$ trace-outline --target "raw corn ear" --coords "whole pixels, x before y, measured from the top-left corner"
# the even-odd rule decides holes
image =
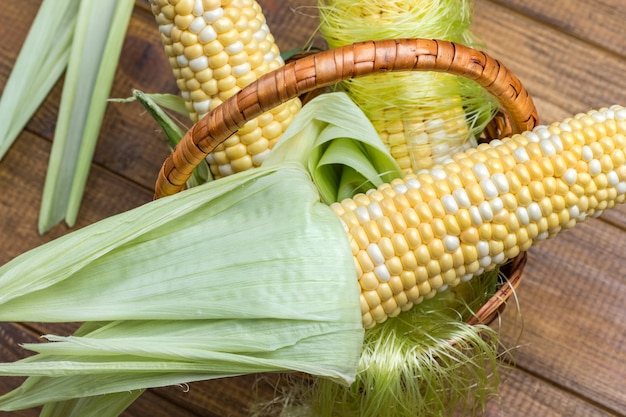
[[[280,52],[269,29],[259,4],[253,0],[151,0],[152,10],[155,16],[166,52],[192,121],[197,121],[228,98],[264,74],[284,65]],[[298,98],[287,102],[249,122],[207,157],[213,174],[217,178],[259,166],[302,106]]]
[[[449,74],[411,72],[407,73],[381,74],[346,82],[347,90],[352,98],[361,105],[386,146],[404,172],[416,172],[422,169],[427,169],[446,160],[453,153],[465,150],[477,144],[475,139],[485,126],[482,121],[490,120],[494,102],[477,85]],[[467,100],[462,98],[461,94],[469,97],[471,91],[484,100],[485,108],[477,110],[468,109]],[[409,92],[398,93],[398,88],[403,85],[412,86]],[[405,98],[403,103],[394,103],[401,95]],[[477,99],[474,105],[481,105]],[[378,100],[370,98],[377,96]]]
[[[466,149],[475,144],[474,138],[481,133],[497,107],[495,100],[475,83],[450,74],[430,72],[378,73],[362,78],[350,79],[339,84],[362,109],[374,126],[383,141],[404,172],[416,172],[442,162],[451,154]],[[461,2],[457,0],[403,0],[399,1],[379,0],[319,0],[320,20],[320,30],[330,47],[334,48],[362,41],[371,40],[414,38],[441,39],[464,44],[473,44],[470,28],[472,2]]]
[[[364,326],[368,328],[391,317],[436,294],[505,263],[538,242],[547,239],[587,218],[596,216],[626,199],[626,108],[614,106],[598,111],[593,111],[527,132],[454,154],[449,162],[383,185],[366,194],[361,194],[331,206],[343,222],[350,239],[355,266],[361,288],[361,306]]]

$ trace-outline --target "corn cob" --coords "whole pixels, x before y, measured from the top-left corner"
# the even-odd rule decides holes
[[[474,137],[484,130],[482,123],[495,108],[495,102],[476,85],[449,74],[408,72],[378,74],[360,79],[351,79],[340,85],[361,108],[370,120],[403,172],[413,172],[430,168],[450,154],[469,148]],[[436,2],[429,0],[319,0],[321,25],[320,29],[331,48],[371,39],[410,38],[435,38],[467,43],[471,40],[470,26],[471,14],[471,5],[456,1],[444,0]]]
[[[152,10],[159,28],[164,47],[192,121],[196,122],[221,103],[260,76],[277,68],[284,64],[258,3],[252,0],[151,0]],[[207,157],[213,175],[217,178],[259,166],[300,108],[301,102],[296,98],[285,103],[249,122]]]
[[[506,262],[539,241],[545,240],[587,218],[599,216],[604,210],[626,200],[626,108],[614,106],[576,116],[548,126],[540,126],[531,131],[454,154],[446,163],[434,166],[431,170],[418,172],[330,206],[341,219],[349,237],[361,291],[361,309],[364,327],[369,328],[448,288],[456,285]]]

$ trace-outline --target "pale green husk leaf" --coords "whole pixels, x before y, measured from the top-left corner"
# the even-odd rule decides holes
[[[188,117],[189,113],[186,107],[185,102],[183,98],[177,95],[172,94],[156,93],[152,93],[148,96],[159,106],[177,113]]]
[[[363,336],[358,293],[350,249],[341,223],[330,209],[319,201],[318,194],[305,171],[296,164],[261,168],[221,179],[151,203],[84,228],[24,254],[0,268],[0,321],[99,321],[74,337],[46,336],[52,342],[25,346],[39,354],[21,361],[0,365],[0,375],[29,375],[34,377],[16,390],[0,398],[0,410],[13,410],[50,402],[253,372],[297,370],[349,383],[354,379]]]
[[[134,101],[138,101],[148,112],[153,119],[157,122],[163,131],[166,142],[171,151],[175,148],[185,134],[185,131],[181,125],[177,123],[164,111],[156,96],[152,94],[147,94],[139,90],[134,90],[132,97],[125,99],[120,99],[110,100],[113,101],[128,103]]]
[[[0,101],[0,160],[4,156],[14,141],[46,97],[65,69],[70,55],[71,43],[79,7],[80,0],[44,0],[41,5],[6,83]]]
[[[135,2],[131,0],[105,0],[103,1],[81,1],[77,17],[57,122],[43,194],[38,227],[40,233],[44,233],[64,219],[69,226],[74,226],[90,168],[95,147],[125,35],[126,30]],[[40,36],[49,36],[48,33],[41,32],[36,28]]]
[[[75,398],[63,401],[50,402],[43,405],[40,417],[117,417],[141,395],[146,390],[140,389],[138,390],[118,392],[100,395]],[[97,329],[106,325],[108,323],[92,322],[87,322],[77,329],[74,336],[84,336]],[[36,381],[42,381],[46,377],[30,377],[27,381],[35,390],[39,390],[41,386]]]
[[[350,152],[380,154],[378,166],[392,172],[397,169],[367,120],[344,94],[337,93],[306,106],[312,110],[298,115],[290,144],[296,151],[259,169],[235,175],[157,201],[87,227],[27,253],[0,268],[0,321],[88,321],[74,337],[45,336],[51,343],[25,345],[39,354],[12,364],[0,365],[0,375],[31,375],[24,385],[0,399],[0,409],[17,409],[47,402],[50,415],[98,403],[95,396],[252,372],[297,370],[349,384],[355,376],[363,334],[353,260],[343,227],[332,211],[319,201],[319,194],[301,164],[317,169],[307,154],[321,135],[326,148],[336,148],[376,183],[383,181],[378,173]],[[341,170],[341,158],[331,152],[319,152],[318,158],[327,158]],[[123,395],[107,397],[107,401],[128,404],[132,399]],[[346,178],[364,178],[350,167]],[[78,397],[90,397],[79,403],[73,399]],[[355,148],[347,142],[357,137]],[[306,121],[319,113],[320,119]]]
[[[144,392],[141,390],[135,390],[133,391],[112,393],[103,395],[80,398],[64,401],[45,404],[39,417],[117,417]]]
[[[377,133],[370,122],[363,113],[345,93],[336,92],[321,95],[307,103],[289,126],[264,163],[268,165],[284,161],[298,161],[307,167],[324,201],[330,203],[352,196],[358,191],[373,188],[400,176],[400,170],[396,162],[382,143]],[[347,184],[360,184],[359,188],[348,187]],[[345,173],[347,179],[342,179]]]

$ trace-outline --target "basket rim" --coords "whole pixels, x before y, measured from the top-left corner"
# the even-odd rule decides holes
[[[538,122],[537,112],[532,99],[520,80],[501,63],[484,52],[457,43],[440,40],[415,38],[361,42],[312,54],[293,61],[261,77],[238,92],[193,125],[186,133],[174,151],[163,163],[155,184],[155,199],[182,191],[196,166],[211,152],[247,122],[289,100],[309,92],[344,80],[381,72],[398,71],[429,71],[444,72],[469,78],[481,85],[497,99],[503,112],[509,116],[512,133],[519,133],[533,128]]]

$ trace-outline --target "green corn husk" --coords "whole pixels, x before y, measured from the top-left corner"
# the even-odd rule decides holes
[[[132,96],[124,99],[110,99],[111,102],[124,103],[139,102],[160,126],[164,133],[166,142],[172,151],[182,138],[184,134],[190,127],[186,125],[167,112],[175,112],[188,118],[188,112],[182,97],[170,94],[150,93],[144,93],[143,91],[135,89]]]
[[[79,6],[81,0],[44,0],[41,5],[16,61],[4,88],[0,102],[0,159],[2,159],[14,141],[46,97],[65,69],[69,58],[72,39]]]
[[[282,370],[296,370],[351,382],[363,339],[356,279],[349,246],[340,222],[328,207],[318,202],[319,197],[305,172],[295,164],[273,168],[260,169],[207,184],[105,220],[26,253],[0,269],[0,321],[111,321],[80,337],[45,336],[54,343],[24,345],[40,354],[12,364],[0,364],[0,375],[28,375],[40,377],[0,399],[0,410],[12,410],[44,403],[246,373]]]
[[[79,398],[71,400],[45,404],[42,410],[39,417],[117,417],[145,391],[143,390],[133,390],[135,391],[124,392],[95,396]]]
[[[111,87],[134,2],[129,0],[84,1],[77,0],[44,0],[31,27],[0,99],[0,160],[2,158],[65,70],[67,70],[44,189],[38,227],[39,232],[43,234],[64,218],[70,227],[75,223],[106,105],[106,99]]]
[[[75,224],[105,111],[117,64],[134,4],[133,0],[105,0],[103,1],[81,1],[77,16],[58,117],[52,149],[42,197],[42,204],[38,224],[38,231],[42,234],[64,219],[70,227]]]
[[[159,100],[164,103],[169,96],[161,95],[146,94],[139,90],[133,90],[133,98],[115,101],[122,102],[130,102],[135,100],[139,102],[148,112],[159,125],[165,135],[166,143],[172,152],[189,128],[176,123],[166,112],[163,104],[159,104]],[[179,101],[171,99],[171,104],[174,105]],[[184,105],[181,97],[180,101]]]
[[[363,113],[345,93],[338,92],[324,94],[317,97],[300,110],[301,116],[296,118],[283,134],[264,163],[266,165],[288,161],[296,161],[306,166],[321,195],[322,200],[328,204],[352,196],[358,192],[376,187],[401,175],[399,167],[380,140],[375,130]]]
[[[363,149],[377,153],[380,166],[395,166],[370,125],[367,129],[367,119],[345,95],[337,93],[310,103],[310,111],[297,116],[281,148],[298,145],[299,149],[276,157],[266,166],[211,182],[88,226],[26,253],[0,268],[0,321],[87,321],[73,337],[46,335],[47,343],[24,345],[39,354],[11,364],[0,364],[0,375],[30,376],[20,388],[0,398],[0,410],[13,410],[43,404],[47,416],[84,415],[96,417],[103,407],[113,417],[146,388],[254,372],[295,370],[350,383],[354,378],[363,339],[358,290],[350,247],[340,221],[328,206],[324,204],[300,160],[309,165],[307,154],[321,135],[331,144],[333,137],[343,140],[356,135]],[[330,107],[328,114],[317,110]]]

